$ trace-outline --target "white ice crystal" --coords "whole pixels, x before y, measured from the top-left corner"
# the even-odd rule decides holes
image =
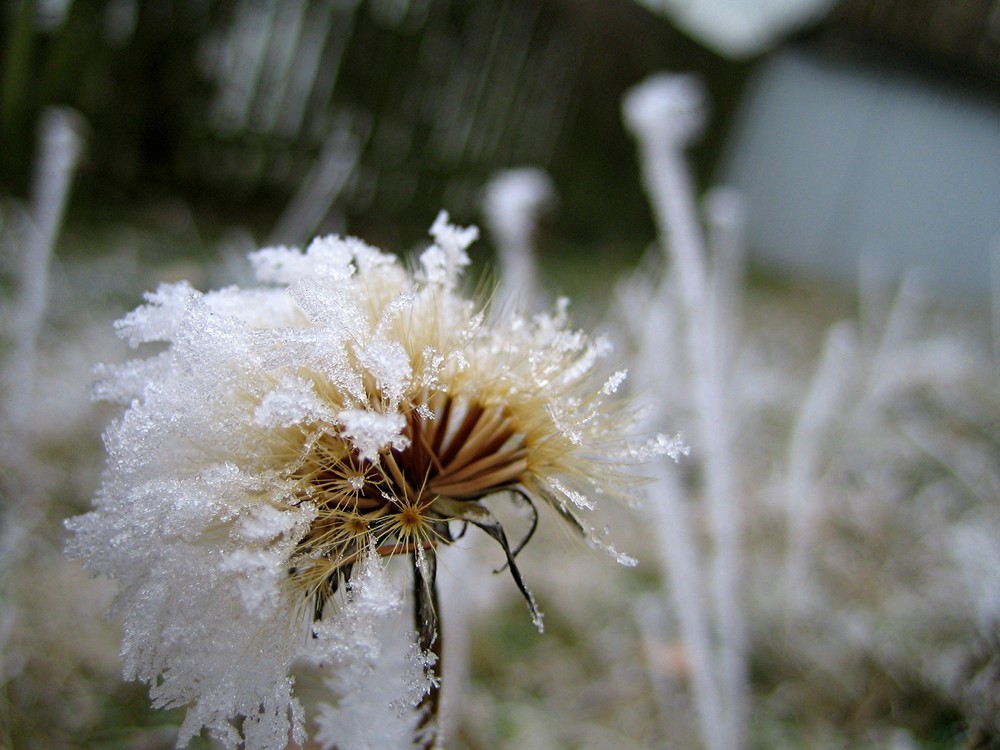
[[[278,385],[264,396],[254,414],[255,423],[263,427],[289,427],[309,421],[330,421],[334,416],[326,403],[321,400],[315,390],[313,383],[301,377],[285,376]]]
[[[470,244],[478,238],[478,228],[472,227],[463,229],[449,223],[447,212],[441,212],[432,226],[431,233],[436,242],[419,256],[425,278],[429,283],[451,286],[455,283],[462,269],[470,263],[466,250]]]
[[[162,284],[155,292],[145,294],[146,304],[131,312],[116,324],[116,329],[121,337],[133,346],[147,342],[171,340],[184,317],[187,306],[192,299],[200,295],[186,281],[173,284]]]
[[[363,563],[345,603],[332,620],[319,631],[326,641],[321,656],[336,660],[338,670],[326,678],[325,682],[335,700],[318,705],[316,740],[325,746],[335,746],[340,750],[375,750],[379,748],[405,747],[412,743],[415,727],[413,709],[428,690],[428,672],[424,668],[424,655],[400,621],[403,599],[398,587],[393,584],[375,555],[370,555]]]
[[[343,434],[349,439],[362,461],[375,461],[379,453],[388,446],[401,450],[409,444],[409,439],[402,434],[407,421],[402,414],[383,414],[362,409],[341,411],[337,420],[342,426]]]
[[[401,747],[407,738],[432,743],[438,639],[433,589],[437,547],[449,543],[452,520],[478,527],[497,542],[537,624],[542,618],[515,564],[510,542],[487,504],[515,496],[529,505],[548,504],[575,529],[624,563],[630,563],[580,516],[599,497],[627,497],[634,463],[655,453],[671,452],[671,442],[634,436],[635,412],[609,402],[625,375],[599,372],[610,351],[606,342],[568,328],[567,304],[529,320],[509,313],[494,320],[457,290],[476,229],[455,227],[442,212],[432,228],[433,241],[412,273],[398,259],[351,238],[324,237],[302,251],[277,246],[250,255],[260,288],[198,292],[185,283],[162,286],[116,326],[132,346],[160,342],[167,347],[149,358],[101,368],[97,395],[127,407],[106,432],[107,470],[92,512],[70,520],[69,553],[120,584],[112,612],[122,620],[124,676],[148,682],[154,706],[187,706],[179,746],[205,729],[226,747],[267,750],[306,740],[305,712],[293,693],[295,663],[319,664],[335,699],[319,710],[319,740],[326,748]],[[382,628],[399,609],[399,592],[383,568],[393,556],[408,556],[416,583],[412,602],[421,628],[388,639]],[[390,731],[378,727],[388,710],[403,714]]]

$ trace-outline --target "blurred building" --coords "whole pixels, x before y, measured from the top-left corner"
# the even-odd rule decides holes
[[[952,3],[944,0],[842,0],[819,32],[804,42],[778,51],[760,64],[733,132],[720,179],[744,190],[749,202],[749,237],[756,258],[764,263],[796,272],[832,274],[842,278],[856,277],[860,264],[888,282],[915,268],[930,285],[944,291],[986,292],[990,287],[992,256],[1000,253],[1000,1]]]

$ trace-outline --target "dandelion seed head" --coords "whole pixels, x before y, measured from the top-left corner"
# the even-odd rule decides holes
[[[113,611],[123,618],[125,674],[149,682],[155,705],[188,706],[181,742],[205,728],[226,747],[281,748],[289,736],[304,737],[304,714],[293,693],[292,665],[303,658],[328,665],[339,699],[319,712],[320,742],[349,748],[348,715],[386,651],[378,630],[400,605],[400,595],[384,574],[388,559],[407,555],[424,581],[432,580],[435,549],[451,543],[453,521],[478,527],[499,544],[539,631],[541,614],[515,563],[512,545],[489,506],[514,496],[536,514],[535,503],[549,504],[590,542],[624,563],[629,561],[584,520],[599,498],[627,498],[635,486],[633,465],[651,456],[682,449],[662,436],[645,441],[632,434],[633,412],[608,403],[626,374],[601,372],[610,343],[569,327],[568,301],[561,299],[550,313],[493,320],[458,288],[477,230],[453,226],[443,212],[430,230],[434,241],[411,272],[393,256],[350,238],[322,237],[301,250],[281,247],[263,249],[249,256],[261,287],[199,293],[186,284],[163,285],[117,325],[129,344],[164,341],[169,349],[150,358],[102,368],[96,394],[127,407],[105,433],[108,467],[92,512],[70,521],[69,552],[121,583]],[[406,637],[403,660],[412,681],[397,684],[399,705],[413,705],[434,686],[433,653]]]

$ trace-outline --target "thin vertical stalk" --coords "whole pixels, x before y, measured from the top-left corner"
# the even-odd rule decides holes
[[[693,371],[692,378],[693,396],[705,466],[705,491],[714,552],[711,569],[711,585],[719,642],[720,681],[726,701],[724,744],[709,747],[739,748],[744,746],[748,716],[748,678],[746,668],[745,626],[741,601],[741,545],[742,511],[738,498],[731,447],[730,410],[727,396],[728,364],[721,361],[714,350],[719,328],[707,276],[705,242],[695,209],[694,192],[683,150],[701,130],[704,118],[703,93],[697,81],[688,76],[655,76],[626,95],[625,118],[639,142],[643,179],[661,235],[661,245],[673,262],[686,315],[687,347]]]
[[[271,234],[270,241],[275,244],[302,242],[315,232],[322,223],[356,171],[367,136],[367,132],[358,132],[358,124],[348,119],[334,123],[324,142],[321,151],[290,202],[281,215]]]
[[[831,327],[825,340],[820,360],[793,429],[789,445],[787,478],[785,484],[786,503],[787,547],[785,566],[785,589],[794,593],[793,604],[805,605],[808,601],[810,590],[807,568],[809,551],[813,548],[817,512],[815,496],[821,461],[821,440],[823,429],[830,424],[842,402],[843,394],[857,348],[856,335],[850,323],[842,322]]]
[[[522,307],[534,307],[539,292],[534,254],[534,238],[538,215],[554,199],[554,190],[551,181],[542,170],[530,168],[504,170],[491,179],[486,188],[483,205],[488,227],[499,252],[500,272],[500,288],[498,297],[501,304],[519,300]]]
[[[733,366],[730,357],[736,349],[740,332],[738,324],[743,300],[743,287],[745,252],[744,232],[745,228],[745,207],[742,193],[735,188],[720,186],[708,191],[702,201],[709,231],[709,245],[712,251],[710,275],[711,308],[713,315],[712,328],[714,332],[715,345],[713,354],[717,366],[729,377]]]
[[[11,427],[19,434],[25,430],[31,407],[31,388],[33,384],[38,340],[48,304],[49,270],[57,236],[61,225],[72,177],[82,150],[82,122],[79,115],[69,109],[53,108],[43,114],[39,134],[40,153],[34,178],[31,200],[31,216],[21,254],[18,276],[19,291],[9,333],[12,345],[7,366],[7,409]]]
[[[874,350],[871,363],[869,378],[864,396],[866,400],[880,397],[886,387],[890,388],[899,375],[898,355],[902,345],[916,334],[919,329],[918,319],[923,308],[923,286],[919,273],[910,271],[898,286],[887,315],[877,346]]]
[[[82,150],[82,119],[72,110],[56,108],[44,112],[39,133],[39,152],[32,194],[31,213],[20,250],[18,274],[18,294],[4,333],[11,341],[3,372],[3,414],[6,423],[0,460],[5,464],[5,484],[11,484],[9,497],[38,513],[38,504],[26,500],[30,489],[28,480],[21,475],[27,460],[38,344],[48,304],[49,272],[55,244],[61,224],[72,177]],[[26,528],[25,518],[16,524],[6,524],[6,534],[14,528]]]
[[[434,548],[427,548],[410,556],[413,575],[414,624],[418,638],[418,644],[422,654],[433,654],[435,661],[424,668],[429,671],[429,689],[416,708],[418,719],[413,746],[422,750],[430,750],[438,746],[439,734],[440,682],[442,650],[442,640],[439,616],[439,605],[436,580],[437,558]]]
[[[3,595],[13,564],[27,552],[25,540],[44,516],[47,507],[28,468],[32,460],[30,423],[35,395],[34,390],[38,344],[48,304],[49,269],[73,174],[82,149],[82,127],[79,115],[67,109],[50,109],[43,114],[39,135],[40,149],[33,186],[31,214],[19,259],[17,299],[3,333],[11,342],[1,371],[3,382],[0,418],[4,428],[0,433],[0,493],[7,502],[0,506],[0,599]],[[7,677],[6,641],[12,629],[14,612],[0,618],[0,686]]]
[[[701,597],[702,586],[691,523],[684,501],[684,493],[674,469],[661,460],[656,467],[656,502],[651,504],[658,536],[663,542],[664,568],[669,584],[680,629],[691,663],[691,686],[701,734],[707,747],[713,750],[727,747],[724,730],[726,719],[718,683],[714,675],[710,624]]]

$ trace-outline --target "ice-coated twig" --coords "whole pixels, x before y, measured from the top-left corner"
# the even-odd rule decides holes
[[[0,589],[4,588],[6,576],[15,560],[25,552],[23,541],[44,515],[47,506],[37,497],[26,471],[30,458],[30,434],[38,344],[48,304],[49,270],[73,175],[83,149],[84,124],[80,115],[67,108],[51,108],[44,113],[39,128],[39,155],[36,163],[29,218],[22,242],[17,269],[17,296],[2,332],[10,347],[3,362],[3,400],[0,407],[4,433],[0,437],[0,490],[7,501],[0,509]],[[14,624],[9,610],[0,621],[0,647],[4,644]],[[0,662],[0,683],[7,677],[4,658]]]
[[[469,690],[470,622],[471,609],[468,603],[469,593],[476,593],[476,588],[464,589],[468,581],[461,574],[471,566],[453,569],[448,567],[447,560],[442,559],[442,572],[439,577],[442,618],[448,622],[448,644],[447,655],[441,666],[442,691],[440,723],[442,737],[454,736],[458,726],[459,709],[461,698]]]
[[[680,634],[690,663],[692,696],[700,735],[709,750],[726,748],[724,731],[725,712],[716,671],[711,620],[702,593],[700,556],[695,543],[695,527],[688,510],[686,493],[676,467],[662,460],[656,468],[654,488],[650,493],[655,499],[650,505],[654,530],[662,549],[660,560],[680,629]],[[665,273],[656,288],[648,287],[649,274],[640,269],[632,283],[623,288],[620,301],[639,353],[635,367],[640,388],[656,389],[662,382],[677,382],[680,369],[667,353],[676,351],[681,332],[676,324],[676,306],[672,305],[671,292],[676,286],[675,274]],[[651,415],[651,421],[658,425],[661,415]],[[650,320],[658,321],[657,326],[649,325]]]
[[[889,310],[879,342],[873,356],[866,398],[878,398],[885,388],[891,388],[891,384],[900,375],[898,354],[902,345],[917,334],[919,327],[919,318],[921,311],[925,309],[924,287],[919,272],[915,271],[907,274],[899,285]]]
[[[506,600],[506,580],[500,575],[490,575],[490,568],[483,561],[481,556],[488,544],[488,538],[480,534],[466,533],[455,547],[442,550],[440,554],[441,562],[438,579],[442,612],[441,619],[447,626],[447,647],[442,659],[441,672],[442,690],[440,716],[440,733],[446,746],[449,738],[457,736],[471,686],[470,665],[475,620],[485,618]]]
[[[804,603],[808,601],[809,592],[807,567],[815,536],[818,509],[816,505],[816,484],[820,471],[822,458],[821,441],[824,432],[835,418],[843,403],[844,390],[855,363],[857,344],[856,334],[850,323],[842,322],[831,327],[827,334],[820,359],[805,399],[798,413],[789,444],[787,474],[785,481],[785,506],[788,541],[784,585],[786,591],[798,593],[792,598],[792,603]]]
[[[726,736],[726,717],[719,683],[715,676],[714,661],[711,642],[711,626],[701,597],[702,585],[691,522],[684,499],[684,493],[677,472],[662,460],[656,467],[657,498],[649,505],[653,512],[658,538],[662,540],[664,569],[669,582],[676,614],[691,665],[691,685],[701,733],[707,748],[714,750],[728,747]]]
[[[710,275],[710,287],[712,295],[713,329],[716,333],[715,354],[717,366],[724,368],[728,366],[725,360],[735,348],[739,334],[737,323],[742,302],[742,292],[745,258],[745,233],[746,208],[742,193],[737,189],[726,186],[718,186],[708,190],[702,202],[709,232],[708,237],[712,253]]]
[[[662,248],[675,262],[684,301],[690,312],[700,306],[706,286],[704,240],[694,203],[694,192],[683,151],[701,132],[706,116],[703,88],[695,77],[687,75],[658,74],[628,91],[623,104],[624,121],[639,143],[644,184],[649,195],[657,224],[662,234]]]
[[[23,429],[30,413],[30,389],[33,382],[38,337],[41,331],[48,300],[49,268],[57,235],[60,228],[71,181],[83,147],[83,121],[79,114],[66,108],[52,108],[45,112],[40,123],[39,140],[40,151],[32,191],[29,223],[20,257],[17,300],[8,333],[12,345],[7,366],[7,409],[11,427],[18,431]]]
[[[501,171],[491,179],[484,192],[483,209],[489,231],[499,252],[500,272],[500,286],[498,301],[505,303],[517,301],[527,305],[539,293],[534,251],[534,236],[539,215],[551,205],[555,198],[555,191],[549,176],[541,169],[526,167]]]
[[[313,166],[305,177],[295,195],[280,217],[271,235],[271,242],[275,244],[302,242],[315,232],[322,222],[356,170],[363,146],[365,136],[356,132],[354,122],[337,122],[327,136]]]
[[[705,120],[705,94],[699,81],[691,75],[658,74],[641,83],[627,93],[623,105],[624,120],[638,141],[644,181],[661,235],[662,250],[668,254],[677,277],[686,315],[687,347],[693,371],[693,400],[698,422],[698,442],[704,457],[706,495],[714,555],[711,568],[711,586],[719,644],[719,686],[725,701],[722,743],[708,747],[737,749],[744,745],[748,710],[748,680],[746,670],[745,627],[741,602],[741,510],[736,486],[730,435],[731,423],[726,389],[728,368],[715,346],[722,324],[713,308],[713,296],[707,273],[705,242],[695,207],[694,192],[683,150],[700,134]]]
[[[676,734],[679,728],[677,722],[678,712],[685,716],[690,714],[688,697],[685,693],[686,679],[691,672],[691,666],[686,647],[681,650],[676,649],[674,637],[670,631],[671,624],[669,614],[663,606],[662,597],[658,592],[652,592],[637,598],[632,607],[633,615],[642,643],[646,669],[662,727]],[[694,726],[695,731],[700,731],[701,727]]]
[[[79,114],[66,108],[51,108],[44,113],[39,128],[39,155],[33,185],[29,218],[22,240],[17,271],[17,296],[4,333],[10,343],[4,366],[4,397],[3,410],[6,423],[3,457],[8,482],[17,482],[18,467],[24,464],[28,429],[32,412],[32,400],[38,341],[42,328],[48,303],[49,269],[73,174],[82,152],[84,124]],[[21,488],[12,498],[24,496]]]

